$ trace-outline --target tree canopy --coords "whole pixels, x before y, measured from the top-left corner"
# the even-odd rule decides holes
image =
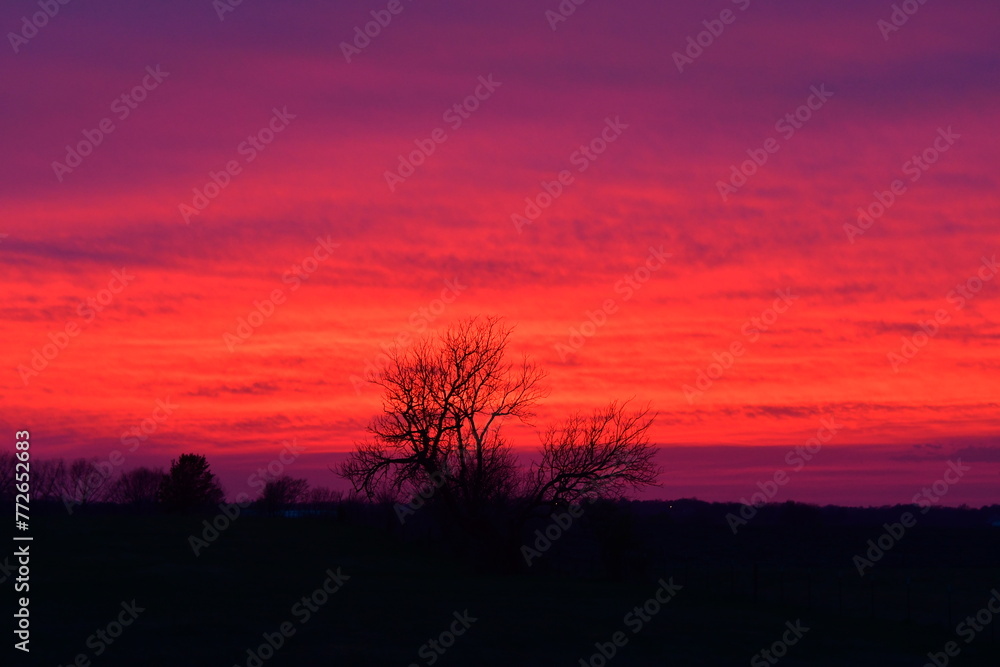
[[[394,350],[382,375],[372,381],[383,390],[382,412],[368,426],[369,437],[360,443],[338,471],[358,490],[373,498],[387,492],[404,498],[433,483],[435,500],[446,507],[450,517],[464,523],[478,521],[491,506],[517,506],[522,517],[538,508],[590,498],[607,497],[657,482],[659,471],[646,434],[653,420],[647,408],[629,411],[627,403],[615,401],[590,415],[572,415],[543,434],[540,458],[528,466],[520,465],[502,427],[506,420],[530,421],[535,404],[546,395],[543,371],[526,358],[511,361],[506,353],[513,329],[495,317],[466,319],[434,336],[425,337],[408,348]]]

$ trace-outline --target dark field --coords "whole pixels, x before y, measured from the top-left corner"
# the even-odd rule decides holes
[[[782,639],[788,621],[809,628],[780,661],[784,665],[922,665],[951,640],[962,650],[950,665],[1000,665],[997,619],[967,643],[954,630],[959,621],[983,608],[1000,579],[998,529],[916,527],[870,571],[862,580],[850,560],[877,531],[867,526],[788,527],[751,525],[734,537],[725,526],[668,522],[645,540],[647,547],[620,555],[614,578],[601,575],[575,554],[586,553],[587,525],[572,528],[526,574],[492,575],[418,540],[403,541],[380,527],[319,518],[292,519],[242,516],[196,557],[187,539],[201,524],[201,518],[159,515],[53,514],[35,519],[31,567],[32,665],[70,665],[82,653],[95,665],[449,665],[603,665],[594,643],[608,644],[621,631],[610,665],[721,665],[772,664],[754,655]],[[112,623],[132,599],[142,611],[110,644],[90,635]],[[625,615],[654,596],[669,578],[683,586],[657,613]],[[248,655],[287,622],[293,630],[272,657],[259,663]],[[425,646],[467,611],[467,627],[442,654]],[[300,603],[340,569],[342,587],[310,610]]]

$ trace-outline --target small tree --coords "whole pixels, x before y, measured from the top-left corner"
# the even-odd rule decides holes
[[[223,501],[224,494],[216,476],[212,473],[204,456],[195,454],[182,454],[178,459],[172,460],[170,471],[162,481],[159,490],[159,499],[167,509],[178,511],[187,511],[215,505]]]
[[[61,493],[63,502],[69,507],[74,504],[85,505],[91,502],[102,502],[106,500],[111,486],[111,470],[98,465],[98,460],[94,458],[88,459],[80,458],[72,461],[66,470]]]
[[[340,468],[340,474],[371,498],[387,493],[405,498],[443,478],[434,499],[444,504],[450,517],[468,533],[482,529],[482,519],[492,505],[504,502],[517,484],[517,461],[510,445],[500,434],[500,422],[506,418],[525,420],[532,416],[532,406],[545,392],[539,385],[545,374],[528,361],[510,362],[504,356],[511,331],[496,318],[475,318],[460,323],[441,334],[437,340],[427,337],[406,350],[395,350],[382,376],[372,381],[384,389],[383,412],[367,427],[372,439],[361,444]]]
[[[154,470],[146,467],[139,467],[125,473],[115,481],[110,492],[111,498],[117,503],[132,505],[154,505],[159,499],[160,488],[167,476],[161,469]]]
[[[308,483],[306,479],[294,478],[288,475],[283,475],[267,482],[262,492],[260,501],[267,510],[274,510],[284,506],[294,504],[304,500],[308,489]]]
[[[13,502],[15,495],[15,472],[17,460],[14,452],[4,451],[0,451],[0,500]],[[36,494],[35,499],[38,499]]]
[[[64,459],[59,459],[47,459],[33,460],[31,465],[32,481],[32,491],[33,499],[42,502],[57,502],[69,493],[68,472]]]
[[[343,493],[340,491],[336,491],[328,487],[314,487],[309,490],[305,502],[316,505],[337,503],[342,499]]]

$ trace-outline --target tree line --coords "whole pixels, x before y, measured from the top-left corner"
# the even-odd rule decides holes
[[[43,504],[63,504],[70,513],[77,507],[100,504],[113,504],[146,508],[156,507],[176,511],[192,511],[214,507],[224,501],[224,490],[203,455],[187,453],[171,461],[170,470],[142,466],[126,470],[117,469],[109,463],[96,458],[58,459],[32,459],[30,463],[31,502]],[[276,509],[300,503],[322,504],[340,501],[341,494],[326,487],[310,488],[307,480],[284,475],[266,479],[256,502],[265,509]],[[15,468],[17,460],[13,452],[0,452],[0,500],[13,502],[15,493]]]
[[[383,503],[407,503],[410,515],[419,506],[423,521],[433,520],[444,539],[460,549],[517,556],[529,525],[579,510],[580,504],[623,499],[627,492],[657,483],[661,472],[647,435],[654,418],[648,407],[631,407],[629,401],[615,400],[589,413],[571,414],[540,432],[540,448],[531,464],[523,464],[505,434],[503,425],[518,421],[531,425],[537,403],[546,396],[545,372],[526,357],[514,360],[507,355],[513,329],[497,317],[473,317],[391,351],[381,373],[368,379],[382,389],[382,410],[367,426],[368,435],[334,472],[352,485],[352,495]],[[91,459],[32,461],[32,500],[63,502],[67,508],[94,503],[116,503],[188,511],[212,507],[224,501],[223,490],[204,456],[184,453],[166,470],[143,467],[117,472],[110,463]],[[309,489],[307,481],[286,476],[268,479],[257,502],[270,509],[300,502],[331,502],[341,497],[328,489]],[[0,453],[0,498],[12,495],[14,456]]]

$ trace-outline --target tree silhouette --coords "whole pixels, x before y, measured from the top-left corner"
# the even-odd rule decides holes
[[[160,500],[166,508],[177,511],[188,511],[217,504],[223,501],[224,495],[215,475],[211,471],[205,457],[197,454],[182,454],[178,459],[172,460],[170,471],[160,484],[159,495]]]
[[[155,470],[145,467],[138,467],[122,474],[113,484],[110,491],[110,497],[114,502],[133,505],[154,505],[159,499],[161,487],[167,475],[160,469]]]
[[[80,458],[72,461],[65,471],[65,475],[62,481],[63,487],[61,493],[64,502],[71,504],[78,504],[85,505],[90,502],[100,502],[105,501],[111,484],[111,473],[109,469],[100,467],[96,458],[88,459]]]
[[[630,413],[624,403],[614,402],[591,417],[572,416],[560,427],[550,429],[543,438],[541,460],[527,469],[520,467],[509,442],[501,435],[501,423],[511,418],[527,422],[533,415],[532,408],[545,393],[540,384],[545,374],[526,359],[513,363],[505,358],[512,329],[494,317],[463,320],[435,337],[423,338],[406,350],[395,349],[382,376],[372,381],[383,389],[383,412],[368,424],[369,439],[359,443],[338,472],[372,499],[387,491],[401,499],[432,488],[431,503],[444,507],[448,518],[470,533],[482,530],[497,508],[513,509],[514,533],[536,511],[556,505],[621,493],[624,489],[655,484],[659,473],[646,434],[653,420],[646,409]]]
[[[437,341],[425,337],[406,350],[395,350],[382,376],[372,381],[383,389],[383,414],[372,420],[367,429],[371,437],[360,444],[339,470],[356,488],[374,498],[383,486],[405,498],[443,478],[438,494],[454,517],[463,520],[476,518],[486,504],[504,497],[516,483],[516,459],[509,445],[500,435],[499,420],[503,418],[530,419],[532,405],[544,393],[539,386],[544,374],[526,360],[513,364],[503,357],[511,329],[503,328],[496,318],[469,320],[444,332]]]
[[[265,485],[260,500],[265,509],[271,511],[287,505],[295,504],[304,500],[308,491],[308,483],[306,479],[294,478],[288,475],[284,475],[268,481]]]
[[[628,412],[626,403],[614,401],[605,408],[594,412],[591,416],[575,415],[557,428],[551,428],[543,437],[541,461],[534,466],[529,476],[530,505],[570,504],[591,498],[621,495],[626,490],[655,484],[660,471],[653,460],[656,451],[648,444],[647,432],[653,421],[647,408]]]
[[[16,465],[18,461],[13,451],[0,451],[0,500],[7,501],[13,501],[15,495]]]
[[[41,501],[58,501],[68,493],[68,485],[67,481],[68,473],[64,459],[34,460],[31,468],[32,478],[32,497]]]

